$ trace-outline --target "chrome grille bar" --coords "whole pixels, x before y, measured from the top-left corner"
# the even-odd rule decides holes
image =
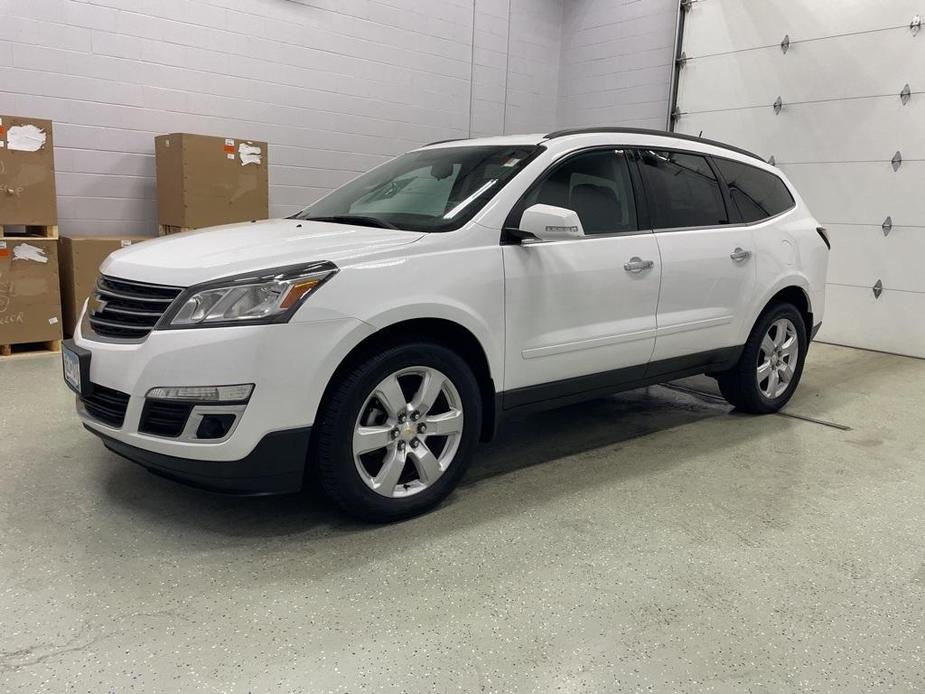
[[[103,337],[136,341],[147,336],[180,293],[183,288],[144,283],[105,276],[100,276],[97,281],[96,288],[89,302],[87,319],[91,330],[98,335]]]

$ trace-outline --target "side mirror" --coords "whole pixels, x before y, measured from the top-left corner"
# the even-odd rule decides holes
[[[584,231],[577,213],[572,210],[544,204],[535,204],[525,210],[522,215],[520,226],[520,231],[528,233],[543,241],[563,240],[580,238],[584,236]]]

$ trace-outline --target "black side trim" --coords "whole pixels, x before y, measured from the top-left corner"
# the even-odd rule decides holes
[[[766,163],[764,159],[755,153],[718,141],[680,133],[654,129],[603,126],[599,127],[578,128],[555,131],[547,134],[545,139],[550,139],[579,134],[610,133],[635,134],[666,137],[701,143],[722,148],[739,153]],[[657,144],[652,144],[650,148],[657,149]]]
[[[722,371],[732,367],[739,359],[744,346],[735,346],[652,362],[647,365],[636,366],[510,390],[501,394],[504,411],[542,409],[569,404],[702,373]]]
[[[166,455],[139,448],[117,440],[85,425],[88,430],[100,438],[108,449],[156,474],[206,490],[228,493],[251,495],[288,493],[297,491],[301,488],[311,433],[311,426],[272,432],[263,437],[250,454],[240,460],[223,462],[196,460]]]

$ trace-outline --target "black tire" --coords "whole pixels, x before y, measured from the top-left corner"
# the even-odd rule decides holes
[[[782,302],[769,305],[755,323],[736,366],[725,372],[712,374],[717,381],[723,397],[738,410],[756,414],[767,414],[777,412],[789,401],[798,385],[802,373],[808,346],[807,329],[802,315],[794,305]],[[761,391],[756,371],[761,351],[762,341],[774,322],[783,318],[789,319],[795,327],[799,350],[793,376],[784,392],[771,399]]]
[[[350,516],[369,522],[390,522],[418,515],[432,508],[450,494],[466,471],[481,430],[481,400],[478,383],[470,367],[457,353],[442,345],[425,341],[417,341],[392,347],[361,361],[342,374],[334,384],[316,419],[314,456],[321,484],[331,499]],[[386,497],[372,490],[361,478],[354,460],[353,443],[354,426],[367,399],[383,379],[402,369],[419,366],[433,368],[443,373],[455,386],[462,403],[464,421],[458,447],[452,461],[440,477],[428,487],[411,496],[396,498]]]

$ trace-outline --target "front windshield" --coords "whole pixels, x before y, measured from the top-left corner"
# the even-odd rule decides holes
[[[299,219],[352,223],[428,232],[446,231],[458,228],[486,204],[509,179],[523,167],[536,150],[536,146],[462,146],[427,149],[410,152],[384,164],[337,189],[321,200],[295,215]]]

